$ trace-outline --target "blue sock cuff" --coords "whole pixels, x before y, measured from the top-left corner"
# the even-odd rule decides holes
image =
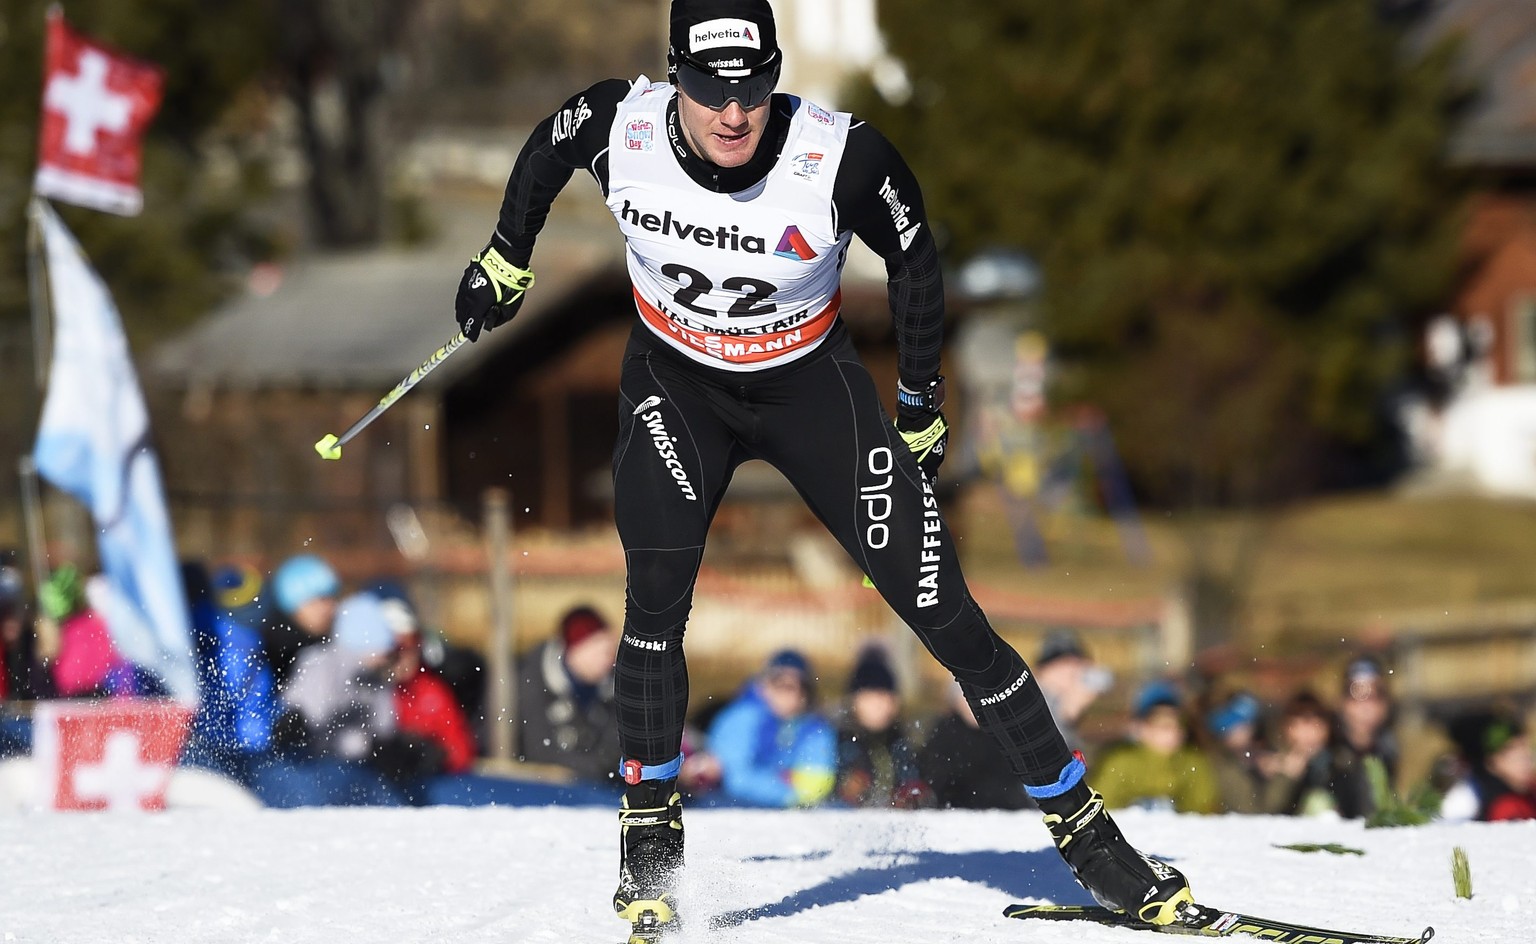
[[[1058,779],[1055,783],[1038,786],[1025,785],[1026,793],[1033,798],[1050,798],[1062,795],[1070,790],[1083,780],[1086,773],[1086,765],[1081,756],[1077,755],[1062,771]]]
[[[622,760],[617,773],[625,783],[633,785],[648,780],[664,780],[677,778],[683,762],[683,756],[680,752],[674,759],[660,765],[646,766],[635,760]]]

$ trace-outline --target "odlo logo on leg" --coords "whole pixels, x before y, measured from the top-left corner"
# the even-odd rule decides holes
[[[642,416],[654,445],[661,459],[686,499],[690,501],[697,501],[696,493],[677,455],[674,444],[675,440],[666,430],[662,416],[658,409]]]
[[[872,549],[882,549],[889,544],[889,526],[884,523],[891,515],[893,504],[889,490],[893,480],[894,457],[888,447],[881,446],[870,450],[866,458],[866,465],[869,472],[876,476],[884,476],[883,480],[860,487],[860,496],[866,516],[870,522],[865,528],[865,544]]]

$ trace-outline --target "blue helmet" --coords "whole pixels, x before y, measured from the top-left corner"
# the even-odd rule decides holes
[[[293,614],[304,604],[316,598],[338,596],[341,589],[340,580],[332,568],[318,556],[306,554],[292,557],[282,563],[272,577],[271,584],[276,603],[284,613]]]

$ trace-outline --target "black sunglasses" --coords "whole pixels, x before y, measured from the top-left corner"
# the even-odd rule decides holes
[[[774,91],[780,78],[782,59],[776,55],[771,67],[763,71],[737,78],[723,78],[680,56],[676,57],[675,68],[676,83],[689,98],[714,111],[722,111],[734,100],[746,111],[764,104]]]

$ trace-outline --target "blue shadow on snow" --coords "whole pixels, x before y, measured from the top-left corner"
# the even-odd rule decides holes
[[[1090,896],[1078,886],[1054,848],[1026,851],[975,851],[971,852],[897,851],[881,852],[890,864],[867,865],[833,877],[770,904],[718,914],[710,919],[710,928],[717,929],[736,927],[756,919],[790,916],[818,907],[844,903],[927,880],[956,878],[994,888],[1012,901],[1035,898],[1061,904],[1094,904]],[[820,851],[801,856],[787,857],[757,857],[749,861],[813,861],[826,858],[830,852]]]

